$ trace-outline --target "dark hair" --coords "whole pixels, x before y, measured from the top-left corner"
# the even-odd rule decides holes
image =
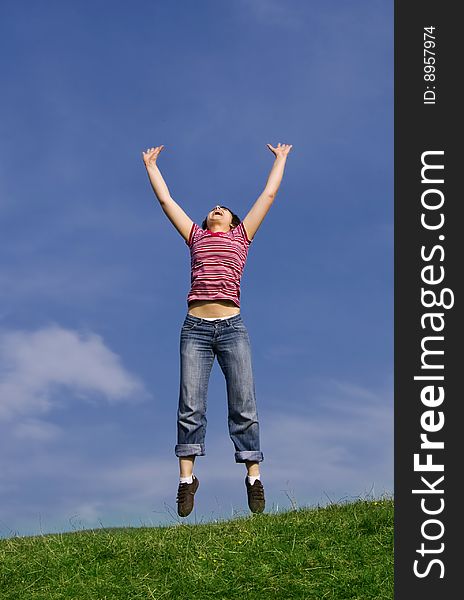
[[[228,210],[232,215],[232,224],[235,228],[237,226],[241,223],[241,219],[229,208],[225,206],[220,206],[220,208]],[[207,216],[203,221],[201,226],[205,231],[207,228]]]

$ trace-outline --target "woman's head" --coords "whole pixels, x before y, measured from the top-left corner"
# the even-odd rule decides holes
[[[216,205],[208,214],[202,223],[202,229],[211,229],[212,224],[217,224],[222,225],[226,229],[230,230],[240,224],[241,219],[227,207],[223,206]]]

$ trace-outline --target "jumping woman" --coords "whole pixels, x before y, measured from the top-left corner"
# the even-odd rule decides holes
[[[259,426],[252,366],[250,342],[247,329],[240,315],[240,283],[250,244],[274,200],[281,184],[287,157],[293,145],[277,143],[277,148],[267,144],[275,159],[264,189],[242,222],[230,208],[218,205],[211,209],[200,228],[173,199],[157,165],[157,160],[164,146],[149,148],[142,155],[151,185],[163,211],[191,249],[191,287],[187,297],[188,309],[180,334],[180,389],[177,416],[177,443],[174,451],[179,460],[180,478],[177,495],[177,512],[182,517],[189,515],[194,506],[194,495],[200,483],[193,473],[195,457],[205,455],[206,403],[209,378],[215,356],[225,377],[227,390],[229,434],[235,449],[235,462],[246,464],[247,474],[245,480],[249,509],[255,513],[263,512],[265,505],[264,490],[260,477],[259,464],[264,458],[260,449]]]

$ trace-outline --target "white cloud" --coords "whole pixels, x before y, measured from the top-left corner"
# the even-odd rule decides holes
[[[81,333],[63,328],[56,324],[34,331],[8,331],[0,332],[0,362],[3,366],[0,375],[0,419],[9,419],[21,415],[31,416],[51,411],[57,401],[57,390],[64,388],[75,396],[84,399],[98,395],[110,402],[143,400],[147,398],[147,394],[141,381],[123,367],[120,357],[108,348],[100,336],[92,332]],[[17,435],[24,435],[28,432],[34,437],[46,435],[41,424],[30,422],[17,431]],[[52,434],[49,428],[48,435]]]

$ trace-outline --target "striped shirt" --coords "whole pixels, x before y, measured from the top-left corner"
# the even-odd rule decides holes
[[[248,238],[242,222],[228,232],[212,232],[208,230],[204,230],[194,222],[192,226],[187,244],[190,248],[191,258],[191,288],[187,298],[187,303],[193,300],[213,300],[227,299],[232,301],[236,306],[240,307],[240,281],[246,261],[249,247],[252,242]]]

